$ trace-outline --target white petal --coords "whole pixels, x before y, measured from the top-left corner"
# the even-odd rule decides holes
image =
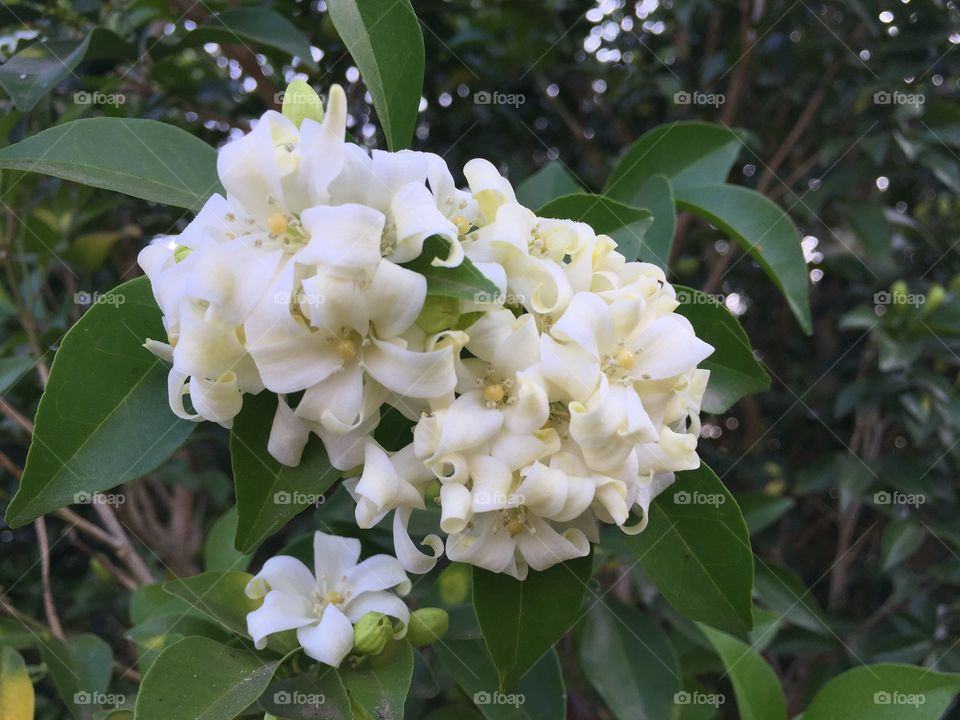
[[[622,528],[626,534],[636,534],[644,530],[648,523],[651,503],[661,492],[674,483],[675,477],[674,473],[660,473],[654,475],[647,480],[641,477],[634,504],[642,509],[642,517],[640,521],[632,526]]]
[[[397,337],[413,325],[423,306],[427,290],[427,282],[424,276],[383,259],[379,264],[368,291],[365,295],[365,300],[370,310],[370,316],[378,338],[388,340]]]
[[[282,464],[291,467],[299,466],[303,451],[309,438],[309,429],[303,421],[295,415],[288,405],[285,398],[280,396],[268,442],[268,453]]]
[[[364,615],[370,612],[378,612],[401,621],[402,629],[395,635],[398,639],[405,636],[410,613],[406,604],[395,593],[382,592],[365,592],[355,597],[345,606],[344,611],[351,622],[355,623]]]
[[[514,555],[517,546],[514,540],[501,524],[500,513],[496,511],[475,516],[472,528],[466,532],[448,536],[446,546],[447,555],[453,562],[465,562],[495,572],[509,572],[516,576],[517,570]],[[497,532],[492,531],[497,525]]]
[[[638,339],[642,349],[636,354],[637,362],[631,373],[633,377],[645,379],[659,379],[681,374],[691,370],[713,352],[713,347],[697,338],[689,321],[682,316],[672,313],[656,320]]]
[[[513,490],[513,473],[510,467],[497,458],[485,455],[475,455],[470,457],[470,471],[473,482],[472,495],[472,512],[480,513],[514,507],[524,502]]]
[[[281,198],[280,176],[275,157],[274,131],[289,130],[293,125],[278,112],[268,111],[260,119],[252,131],[240,139],[229,142],[219,150],[217,161],[218,175],[230,199],[237,201],[249,215],[265,218],[276,209],[267,199],[272,197],[275,201]]]
[[[535,533],[522,532],[517,535],[517,545],[526,563],[534,570],[541,571],[562,562],[589,554],[590,543],[581,531],[576,529],[567,529],[562,534],[553,529],[547,522],[535,516],[528,516],[528,520],[533,526]]]
[[[472,504],[471,492],[463,485],[456,483],[445,483],[441,486],[440,495],[442,510],[440,524],[441,530],[449,534],[461,532],[466,526],[472,514],[471,508]]]
[[[354,597],[369,591],[392,590],[400,595],[405,595],[411,590],[411,584],[402,565],[395,557],[379,553],[361,562],[347,574],[347,579],[344,586]]]
[[[365,348],[363,358],[367,371],[386,388],[402,396],[421,398],[437,397],[452,391],[457,383],[452,349],[448,347],[435,352],[414,352],[395,344],[373,339],[371,344]]]
[[[354,633],[352,624],[339,608],[333,605],[327,605],[323,612],[323,616],[318,624],[310,626],[302,627],[297,631],[298,640],[308,656],[318,661],[336,668],[349,653],[353,646]]]
[[[195,376],[191,378],[189,386],[190,390],[190,400],[199,415],[209,421],[217,423],[228,429],[232,427],[233,419],[240,411],[242,404],[242,395],[237,385],[236,373],[228,372],[216,380],[208,380]]]
[[[331,535],[317,531],[314,535],[314,570],[318,582],[322,587],[324,579],[327,584],[327,591],[338,587],[340,582],[356,565],[360,556],[361,546],[360,541],[354,538],[349,538]]]
[[[609,306],[594,293],[578,293],[573,298],[564,314],[554,325],[551,330],[551,335],[558,340],[576,343],[596,358],[604,351],[614,345],[614,320]]]
[[[286,594],[303,596],[308,598],[316,588],[315,578],[306,565],[293,557],[281,555],[268,559],[260,571],[248,584],[246,591],[247,596],[253,598],[262,597],[272,589]]]
[[[297,263],[308,265],[324,264],[335,267],[342,267],[357,270],[372,270],[380,260],[380,245],[384,222],[383,214],[369,207],[356,204],[346,204],[337,206],[318,206],[307,209],[301,215],[301,223],[310,236],[310,241],[293,257]]]
[[[319,383],[307,389],[296,409],[296,415],[301,418],[320,423],[327,429],[333,432],[345,433],[358,427],[363,418],[363,373],[357,362],[349,362],[340,370],[335,372]]]
[[[394,549],[397,557],[402,566],[409,572],[423,574],[432,570],[443,551],[442,541],[435,535],[428,535],[422,542],[432,550],[432,555],[428,555],[419,551],[411,539],[407,529],[411,512],[411,508],[398,508],[395,512],[393,524],[393,531]]]
[[[544,334],[541,338],[541,364],[544,377],[568,394],[570,398],[584,401],[592,395],[600,381],[600,363],[598,359],[575,344],[561,344]]]
[[[261,607],[247,614],[246,618],[247,630],[254,641],[257,648],[262,650],[266,645],[266,637],[271,634],[301,627],[313,623],[316,619],[312,612],[312,606],[306,598],[277,591],[268,593]]]
[[[300,130],[301,138],[300,149],[302,158],[301,163],[302,175],[308,179],[311,200],[314,205],[329,202],[329,185],[342,169],[344,160],[347,105],[345,93],[339,85],[333,84],[330,88],[322,124],[306,118],[302,123]]]
[[[389,257],[392,262],[399,263],[409,262],[421,254],[424,241],[430,236],[437,235],[450,241],[450,253],[446,259],[435,258],[434,264],[449,267],[459,265],[463,257],[463,251],[458,239],[458,228],[438,210],[434,196],[422,182],[415,181],[399,188],[392,198],[390,209],[398,243],[396,249]]]

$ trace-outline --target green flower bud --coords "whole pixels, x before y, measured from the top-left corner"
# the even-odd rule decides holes
[[[449,626],[449,617],[447,612],[439,608],[423,608],[412,613],[409,620],[407,637],[411,644],[418,647],[428,645],[438,641],[445,635]]]
[[[928,291],[924,310],[926,314],[932,313],[943,304],[946,296],[946,290],[939,284],[934,284]]]
[[[361,617],[354,627],[354,644],[352,652],[356,655],[379,655],[395,632],[391,620],[385,614],[377,612],[369,612]]]
[[[182,245],[177,245],[174,251],[174,258],[176,263],[180,262],[193,252],[192,248]]]
[[[892,304],[902,304],[906,302],[906,297],[909,293],[909,289],[906,283],[902,280],[898,280],[891,285]]]
[[[293,80],[283,94],[282,114],[299,128],[304,119],[309,119],[319,122],[323,120],[323,109],[321,99],[311,86],[302,80]]]

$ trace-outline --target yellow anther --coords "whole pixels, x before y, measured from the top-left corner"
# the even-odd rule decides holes
[[[506,523],[506,528],[511,537],[518,535],[526,529],[524,522],[520,518],[515,518]]]
[[[345,338],[340,338],[337,344],[336,353],[344,360],[355,359],[357,352],[356,344],[351,339]]]
[[[329,604],[338,605],[342,603],[344,599],[340,592],[335,591],[331,591],[326,593],[323,597],[324,601]]]
[[[267,219],[267,227],[270,233],[276,235],[284,233],[287,229],[289,223],[286,217],[281,212],[273,212]]]
[[[484,399],[488,402],[498,403],[503,401],[505,394],[503,386],[500,383],[492,385],[487,385],[483,391]]]
[[[636,364],[636,357],[633,352],[626,348],[622,348],[615,354],[615,360],[620,367],[628,370],[633,368]]]
[[[464,235],[471,230],[472,224],[463,215],[458,215],[452,218],[452,222],[457,227],[459,235]]]

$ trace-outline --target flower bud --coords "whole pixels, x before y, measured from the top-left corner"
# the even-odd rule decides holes
[[[391,620],[385,614],[377,612],[369,612],[362,616],[354,627],[354,644],[352,652],[356,655],[380,655],[389,639],[393,636],[394,632]]]
[[[445,610],[438,608],[422,608],[412,613],[409,620],[407,639],[415,646],[423,646],[431,644],[441,639],[447,631],[449,626],[449,616]]]
[[[926,315],[932,313],[942,305],[946,296],[946,292],[941,284],[934,284],[928,291],[924,310]]]
[[[323,109],[321,99],[311,86],[302,80],[295,80],[289,84],[283,95],[282,108],[282,114],[299,128],[303,120],[308,118],[318,122],[323,120]]]
[[[902,304],[906,302],[906,297],[909,293],[909,289],[906,283],[901,280],[892,283],[891,290],[892,299],[894,304]]]

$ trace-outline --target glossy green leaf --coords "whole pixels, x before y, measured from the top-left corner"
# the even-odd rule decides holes
[[[527,178],[516,187],[516,199],[527,208],[538,208],[559,197],[565,195],[582,192],[580,185],[561,162],[555,160],[547,163],[535,173]]]
[[[751,535],[756,534],[773,525],[790,510],[795,506],[795,500],[790,496],[775,496],[757,492],[752,493],[738,493],[736,498],[740,507]]]
[[[448,639],[434,647],[445,671],[449,673],[486,720],[564,720],[566,707],[566,690],[557,653],[553,650],[547,651],[528,672],[516,688],[503,692],[499,690],[498,673],[482,641],[470,639]],[[456,718],[474,717],[466,711]]]
[[[473,602],[486,645],[497,668],[501,691],[512,689],[528,670],[563,636],[578,617],[592,569],[592,556],[585,557],[558,564],[542,572],[530,571],[525,581],[519,581],[503,573],[494,573],[474,567],[473,580]]]
[[[413,137],[423,85],[424,67],[424,44],[419,22],[409,0],[329,0],[328,10],[335,27],[357,66],[372,98],[390,150],[398,150],[409,146]]]
[[[321,441],[315,436],[311,436],[298,466],[290,467],[282,464],[269,454],[267,444],[278,402],[276,396],[266,391],[254,396],[246,396],[242,410],[235,420],[230,442],[231,458],[236,492],[238,517],[235,547],[242,552],[250,552],[266,538],[278,530],[308,506],[322,502],[322,494],[339,476],[339,472],[331,466]]]
[[[624,605],[614,600],[606,599],[593,605],[586,616],[580,637],[580,658],[583,671],[590,683],[617,720],[657,720],[671,717],[674,709],[674,694],[681,689],[681,672],[679,662],[670,640],[652,617],[636,608]]]
[[[676,215],[674,194],[670,180],[664,175],[653,175],[645,180],[634,202],[636,205],[647,208],[653,215],[653,221],[643,237],[643,245],[638,260],[654,263],[664,269],[668,267],[672,245],[676,229]]]
[[[879,260],[889,259],[891,251],[891,226],[886,217],[885,211],[883,207],[874,203],[860,202],[851,202],[843,205],[842,209],[847,221],[857,237],[860,244],[867,253],[869,258],[875,258]]]
[[[225,10],[210,16],[203,25],[190,32],[179,42],[170,46],[153,48],[151,52],[156,55],[166,55],[184,48],[210,43],[246,45],[254,48],[265,47],[277,49],[292,57],[298,58],[308,67],[314,70],[317,66],[311,54],[309,38],[284,16],[268,7],[239,7]]]
[[[644,134],[630,146],[611,172],[603,194],[626,203],[635,203],[642,187],[651,176],[662,175],[669,179],[675,191],[715,183],[723,183],[743,144],[733,131],[721,125],[696,121],[682,121],[657,127]]]
[[[630,206],[603,196],[584,193],[577,193],[556,198],[539,209],[537,213],[539,217],[566,219],[584,222],[591,226],[596,233],[609,235],[617,244],[619,252],[629,260],[635,260],[641,255],[653,252],[644,245],[645,233],[653,221],[649,210]]]
[[[99,117],[71,121],[43,131],[20,142],[0,150],[0,167],[45,174],[163,204],[197,210],[214,193],[223,192],[216,173],[216,150],[195,136],[177,127],[152,120]]]
[[[407,641],[397,641],[389,644],[380,655],[367,659],[354,669],[345,664],[339,671],[344,686],[351,700],[359,705],[376,720],[402,720],[404,716],[404,705],[411,683],[413,672],[413,649]]]
[[[204,568],[209,571],[245,571],[248,567],[253,553],[242,553],[235,548],[234,544],[237,528],[237,509],[234,505],[216,521],[210,530],[204,543]]]
[[[79,42],[69,41],[39,41],[29,45],[5,62],[0,68],[0,85],[13,101],[18,110],[26,112],[32,110],[36,104],[60,82],[71,75],[86,53],[90,42],[90,34]]]
[[[690,320],[699,338],[713,346],[715,351],[699,366],[711,372],[702,406],[704,412],[718,414],[724,412],[743,396],[768,390],[771,382],[769,376],[755,358],[747,335],[736,318],[713,297],[687,287],[676,286],[677,298],[680,304],[676,311]]]
[[[797,626],[825,637],[832,637],[833,633],[827,623],[826,619],[813,594],[793,571],[786,567],[763,562],[757,564],[755,580],[758,599],[782,618]]]
[[[832,679],[815,695],[804,715],[802,720],[908,720],[940,720],[960,690],[960,674],[935,672],[927,668],[901,664],[885,663],[853,668]]]
[[[266,662],[259,655],[245,647],[231,647],[203,637],[189,637],[166,648],[144,676],[136,701],[135,713],[137,720],[232,720],[254,702],[266,688],[279,664],[278,660]]]
[[[625,538],[636,554],[640,565],[675,609],[692,620],[707,622],[713,626],[737,633],[747,632],[752,627],[751,598],[753,579],[753,559],[747,527],[735,500],[712,470],[702,463],[699,469],[677,473],[676,483],[658,496],[651,507],[649,524],[641,534]]]
[[[100,298],[65,336],[55,356],[48,383],[35,417],[35,432],[20,487],[7,512],[7,523],[17,528],[44,513],[89,498],[90,494],[136,479],[156,468],[182,444],[196,424],[179,419],[170,410],[167,399],[167,365],[141,346],[147,338],[166,339],[166,334],[147,279],[142,277],[125,283]]]
[[[743,720],[787,720],[786,702],[779,678],[767,662],[747,644],[728,634],[714,629],[701,623],[700,628],[711,642],[723,662],[725,673],[733,686],[739,712],[739,717]]]
[[[243,572],[208,571],[199,575],[187,578],[179,578],[168,581],[163,584],[164,591],[185,601],[198,613],[213,621],[217,625],[239,635],[247,637],[246,615],[259,607],[260,601],[248,598],[244,591],[252,576]]]
[[[0,651],[0,720],[33,720],[35,700],[34,690],[24,660],[17,651],[9,647],[3,647]]]
[[[164,649],[188,636],[201,636],[222,642],[227,642],[233,634],[221,626],[194,616],[199,613],[181,611],[170,614],[155,616],[143,623],[135,626],[125,633],[125,637],[137,645],[137,666],[141,674],[145,673]]]
[[[321,665],[315,665],[309,672],[273,682],[260,700],[260,704],[268,713],[286,720],[352,720],[350,700],[339,674],[334,669]]]
[[[452,268],[432,265],[434,258],[446,258],[448,254],[448,245],[444,239],[434,236],[425,241],[421,255],[403,266],[425,276],[427,280],[427,295],[456,298],[473,302],[490,302],[499,296],[499,288],[478,270],[468,258],[464,258],[461,264]]]
[[[707,185],[693,188],[675,188],[677,207],[698,214],[717,226],[740,244],[756,260],[785,296],[788,304],[804,331],[809,334],[812,330],[807,268],[796,227],[784,211],[764,196],[750,189],[729,185]]]
[[[89,720],[95,707],[91,698],[106,691],[111,680],[113,657],[110,646],[98,636],[90,633],[70,637],[62,641],[52,637],[45,637],[41,649],[41,654],[57,692],[74,717],[80,720]]]

